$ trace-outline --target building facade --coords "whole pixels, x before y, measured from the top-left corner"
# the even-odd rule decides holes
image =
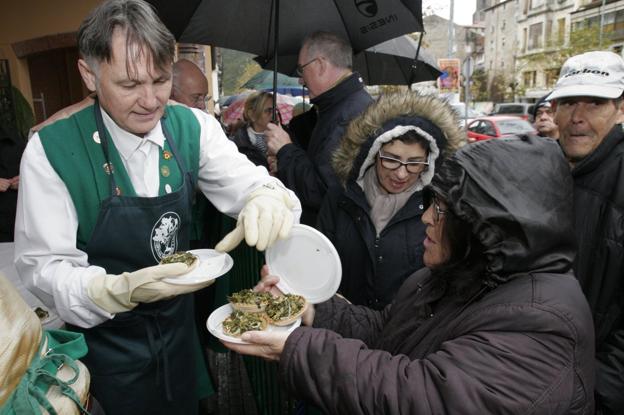
[[[563,58],[559,52],[569,44],[571,15],[575,8],[575,0],[521,0],[517,23],[517,34],[519,41],[516,65],[516,81],[519,86],[517,100],[525,102],[534,102],[549,92],[552,88],[558,77]]]
[[[516,86],[514,80],[516,61],[517,40],[516,35],[516,19],[518,7],[518,0],[503,0],[505,1],[494,2],[484,9],[477,9],[477,13],[483,20],[485,29],[484,38],[484,52],[483,67],[487,74],[488,90],[500,89],[501,93],[511,89],[513,95]]]

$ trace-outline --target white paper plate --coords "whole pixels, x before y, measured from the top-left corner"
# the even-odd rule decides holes
[[[266,250],[265,258],[271,274],[279,276],[281,281],[276,285],[282,292],[303,295],[309,303],[316,304],[327,300],[335,294],[339,287],[341,279],[341,264],[339,256],[335,248],[328,238],[314,228],[304,225],[294,225],[288,239],[280,240]]]
[[[222,323],[234,310],[229,303],[222,306],[213,311],[209,317],[206,324],[209,332],[216,337],[222,340],[233,343],[244,344],[249,344],[243,341],[239,338],[226,335],[223,331],[222,327]],[[291,332],[301,324],[301,317],[291,324],[286,326],[278,326],[269,324],[265,331],[272,332]]]
[[[227,253],[223,253],[210,249],[199,249],[195,250],[187,251],[199,257],[199,264],[194,270],[186,274],[176,277],[166,278],[162,281],[176,285],[191,285],[209,281],[220,277],[231,269],[234,263],[232,258]]]

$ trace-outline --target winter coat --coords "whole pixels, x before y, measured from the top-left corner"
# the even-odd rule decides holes
[[[450,213],[471,224],[473,234],[482,244],[487,264],[483,273],[467,280],[475,285],[470,296],[455,295],[452,286],[467,282],[448,276],[446,286],[426,268],[418,271],[405,282],[393,303],[381,312],[349,304],[336,297],[315,307],[314,328],[299,327],[287,339],[280,361],[280,375],[287,388],[298,397],[311,402],[329,414],[591,414],[593,410],[593,329],[590,311],[579,284],[570,271],[574,250],[572,202],[572,182],[568,167],[557,145],[551,140],[526,137],[491,140],[464,146],[442,164],[432,182],[432,187],[446,202]],[[441,175],[446,165],[457,174]]]
[[[370,153],[379,151],[373,144],[381,134],[395,124],[410,125],[415,122],[407,117],[421,117],[429,120],[440,128],[445,136],[438,139],[436,145],[444,151],[457,148],[465,141],[451,107],[432,96],[423,96],[412,93],[385,95],[352,122],[334,155],[333,164],[339,179],[345,186],[331,188],[319,212],[317,228],[327,236],[337,249],[342,265],[342,278],[339,292],[354,304],[365,305],[379,310],[391,302],[402,283],[413,273],[424,266],[422,259],[425,227],[421,219],[423,208],[421,187],[428,184],[435,169],[433,161],[428,168],[430,174],[395,215],[378,235],[370,215],[371,209],[361,185],[357,180],[362,178],[362,165],[365,160],[371,160]]]
[[[575,165],[572,171],[574,182],[574,204],[576,216],[575,227],[578,251],[575,263],[575,272],[586,295],[593,314],[596,331],[596,408],[604,414],[624,414],[624,135],[619,124],[608,135],[593,153]]]
[[[259,166],[263,166],[268,169],[269,167],[266,155],[258,148],[251,143],[247,130],[247,126],[245,125],[239,128],[230,138],[237,146],[238,150],[248,158],[254,164]]]
[[[277,154],[278,177],[289,189],[293,190],[300,200],[303,207],[301,222],[312,226],[316,226],[316,216],[329,187],[339,184],[331,165],[331,157],[338,145],[349,122],[360,113],[371,103],[372,99],[364,89],[359,74],[353,73],[334,87],[311,100],[318,112],[318,118],[313,130],[306,151],[295,143],[290,143],[282,147]]]

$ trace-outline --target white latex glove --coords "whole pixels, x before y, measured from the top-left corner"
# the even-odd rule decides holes
[[[87,292],[92,301],[100,307],[112,314],[131,310],[140,303],[149,303],[196,291],[212,284],[215,280],[210,280],[199,284],[187,285],[175,285],[161,281],[162,279],[179,276],[188,272],[189,268],[185,263],[171,263],[173,264],[158,265],[141,269],[131,273],[125,273],[118,275],[98,275],[89,284]]]
[[[255,246],[260,251],[264,250],[279,238],[287,238],[293,225],[293,216],[292,209],[295,205],[286,189],[274,183],[268,183],[251,193],[247,202],[239,214],[236,228],[225,236],[214,248],[219,252],[228,252],[236,247],[244,238],[249,246]]]

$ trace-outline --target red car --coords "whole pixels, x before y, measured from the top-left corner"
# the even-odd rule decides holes
[[[528,134],[535,134],[537,133],[531,123],[521,118],[513,116],[488,116],[477,118],[468,124],[467,129],[468,142],[473,142],[487,139],[504,137],[513,135]]]

